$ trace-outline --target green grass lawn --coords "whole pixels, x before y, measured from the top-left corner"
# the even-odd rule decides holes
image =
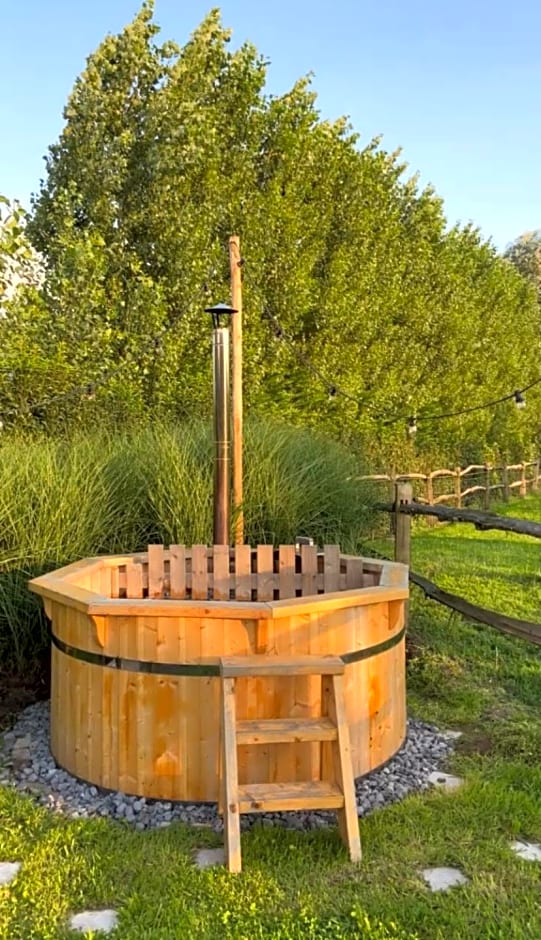
[[[463,621],[415,592],[412,600],[410,636],[416,654],[409,665],[409,697],[411,714],[465,732],[448,767],[466,778],[464,788],[452,794],[433,791],[375,813],[361,823],[365,859],[359,867],[350,864],[335,831],[302,833],[258,828],[243,836],[243,874],[231,877],[222,869],[199,871],[192,862],[197,847],[217,845],[220,840],[209,830],[176,825],[167,830],[138,833],[117,822],[69,820],[53,816],[7,788],[0,789],[0,860],[24,862],[18,878],[8,887],[0,888],[0,940],[61,940],[76,936],[66,929],[68,915],[84,908],[115,907],[121,916],[116,938],[148,940],[344,940],[351,937],[372,940],[541,940],[541,864],[521,861],[509,849],[510,840],[541,841],[541,649]],[[496,533],[481,535],[464,526],[415,530],[414,566],[444,586],[471,599],[518,616],[539,617],[539,543]],[[471,879],[469,885],[432,895],[420,878],[420,869],[436,865],[457,866]],[[511,507],[539,519],[540,501],[529,499]]]

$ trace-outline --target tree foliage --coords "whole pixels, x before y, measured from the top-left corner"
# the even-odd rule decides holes
[[[521,275],[533,283],[537,292],[538,300],[541,300],[541,230],[534,230],[523,234],[507,247],[504,257],[511,262]]]
[[[27,217],[26,213],[18,202],[11,202],[7,197],[0,195],[0,316],[5,315],[7,305],[15,299],[20,291],[26,288],[39,288],[43,282],[45,273],[43,260],[33,248],[27,237],[25,229]]]
[[[244,257],[245,391],[247,408],[330,429],[340,437],[358,438],[377,456],[413,461],[414,453],[405,439],[403,421],[388,423],[393,416],[454,411],[527,385],[539,370],[538,310],[534,291],[471,226],[447,229],[441,200],[407,173],[398,153],[387,153],[376,139],[363,146],[346,120],[322,121],[309,79],[301,79],[281,97],[266,94],[266,62],[250,43],[233,49],[217,9],[211,12],[183,47],[159,43],[151,2],[146,2],[134,20],[117,36],[108,36],[91,56],[66,105],[64,130],[48,154],[45,179],[34,203],[30,234],[49,264],[42,298],[50,319],[42,343],[69,350],[71,372],[90,382],[109,368],[123,366],[115,379],[105,384],[94,407],[139,413],[148,409],[179,415],[208,412],[210,389],[209,360],[210,330],[202,311],[208,302],[228,298],[227,237],[239,233]],[[508,405],[444,423],[420,423],[416,449],[470,460],[495,453],[519,453],[534,443],[539,415],[532,407],[519,416]],[[329,395],[328,384],[345,388],[353,400]],[[289,340],[275,338],[270,317],[280,322]],[[150,341],[158,331],[166,331],[159,350]],[[307,359],[318,367],[319,376],[305,366]]]

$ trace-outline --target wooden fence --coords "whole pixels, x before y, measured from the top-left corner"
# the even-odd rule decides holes
[[[160,544],[148,545],[148,553],[115,559],[110,566],[110,589],[106,577],[103,583],[112,598],[164,598],[190,600],[269,601],[357,589],[378,584],[379,571],[363,564],[363,558],[342,554],[338,545],[325,545],[322,552],[314,545],[282,545],[275,549],[272,545],[258,545],[256,549],[244,544],[231,547],[224,545],[194,545],[188,548],[183,545],[171,545],[169,549]]]
[[[481,498],[484,509],[488,509],[492,499],[496,496],[499,501],[508,502],[512,495],[524,496],[539,491],[541,460],[536,460],[509,465],[495,466],[488,464],[476,464],[463,468],[431,470],[427,473],[385,474],[362,476],[360,480],[386,483],[389,497],[394,500],[395,484],[401,482],[410,482],[415,486],[415,501],[434,505],[451,501],[458,509],[475,498]],[[452,492],[441,491],[443,487],[447,487],[450,480],[454,480]]]
[[[474,604],[458,596],[445,591],[427,578],[411,570],[411,516],[416,515],[428,515],[439,517],[443,521],[466,521],[483,530],[494,529],[519,533],[541,539],[541,523],[501,516],[480,511],[421,504],[413,501],[413,489],[411,483],[405,481],[394,484],[393,501],[388,505],[378,505],[379,509],[390,514],[394,521],[394,559],[409,566],[409,580],[421,589],[426,596],[469,619],[492,627],[502,632],[522,638],[541,647],[541,623],[520,620]]]

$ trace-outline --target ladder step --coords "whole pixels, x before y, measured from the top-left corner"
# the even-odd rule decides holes
[[[236,728],[238,745],[259,744],[275,744],[293,742],[332,741],[337,740],[337,728],[329,718],[319,717],[320,718],[288,719],[245,720],[238,722]]]
[[[317,656],[303,655],[295,657],[287,656],[283,657],[277,656],[255,655],[254,656],[222,657],[220,660],[221,676],[231,678],[253,676],[279,676],[316,675],[339,675],[344,673],[344,661],[338,656]]]
[[[271,812],[310,809],[340,809],[344,807],[344,795],[337,785],[327,781],[311,781],[307,782],[247,784],[239,787],[239,813],[258,812]]]

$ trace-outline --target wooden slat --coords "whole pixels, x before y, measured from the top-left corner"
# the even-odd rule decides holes
[[[118,580],[119,596],[126,598],[126,564],[125,562],[117,566],[118,570]]]
[[[140,564],[128,562],[126,565],[126,593],[128,599],[143,598],[143,576],[142,565]]]
[[[154,749],[152,756],[152,785],[156,798],[170,800],[178,790],[182,769],[180,758],[176,718],[181,706],[179,677],[164,677],[154,685],[152,722],[153,726],[152,741]],[[156,618],[156,648],[155,657],[158,662],[175,662],[178,648],[178,638],[169,618]]]
[[[235,599],[238,601],[251,601],[252,578],[251,571],[251,547],[248,545],[239,545],[235,545]]]
[[[79,609],[92,615],[107,616],[175,616],[191,618],[199,618],[202,614],[201,600],[187,600],[176,602],[167,598],[163,599],[104,599],[92,593],[88,603],[79,605]],[[203,610],[204,618],[233,619],[239,618],[270,619],[273,615],[274,607],[267,603],[229,602],[207,600]],[[69,606],[76,607],[76,603],[71,604],[69,599],[62,594],[57,594],[62,602]],[[50,597],[55,592],[45,591],[40,588],[39,593]],[[278,602],[274,605],[295,603],[295,601]],[[351,603],[355,603],[355,597],[351,597]]]
[[[208,600],[208,562],[207,547],[203,545],[194,545],[192,548],[192,600]]]
[[[148,594],[149,598],[158,598],[163,597],[164,589],[164,546],[160,544],[148,545],[148,586],[149,590]]]
[[[351,860],[356,862],[361,860],[361,848],[354,781],[353,775],[351,750],[348,725],[345,708],[345,699],[344,676],[337,675],[325,680],[325,697],[327,705],[327,713],[336,726],[337,730],[337,737],[333,743],[334,761],[334,769],[336,781],[344,796],[344,803],[338,812],[339,829],[343,840],[349,851]]]
[[[256,550],[257,572],[256,580],[257,600],[262,601],[266,601],[273,600],[273,596],[275,580],[273,572],[274,556],[273,546],[269,545],[258,545]]]
[[[142,573],[143,581],[143,591],[148,594],[148,588],[149,584],[148,579],[148,555],[141,560]]]
[[[292,545],[280,545],[279,550],[279,599],[295,598],[295,547]]]
[[[309,545],[301,545],[300,549],[301,557],[301,588],[302,596],[305,597],[317,594],[317,547]]]
[[[262,719],[237,722],[237,740],[239,744],[275,744],[291,742],[336,741],[337,733],[336,727],[330,719],[324,718]]]
[[[322,615],[327,612],[354,607],[370,606],[375,603],[402,598],[407,599],[409,594],[407,586],[389,588],[376,585],[370,592],[362,593],[357,590],[351,591],[339,591],[332,593],[319,595],[315,599],[298,597],[291,600],[275,601],[271,607],[273,619],[301,614],[317,613]],[[91,604],[90,612],[98,612],[98,604]]]
[[[111,567],[111,598],[118,598],[120,595],[120,575],[119,566]]]
[[[229,550],[229,546],[225,545],[213,545],[213,596],[214,600],[225,600],[229,601],[230,597]]]
[[[235,736],[236,716],[235,691],[235,679],[225,678],[222,683],[222,757],[221,766],[223,777],[224,831],[227,867],[230,872],[241,872],[240,818],[238,776],[237,745]]]
[[[346,590],[351,590],[363,587],[363,560],[359,557],[353,557],[346,560]]]
[[[160,799],[159,780],[155,772],[156,746],[156,693],[158,685],[153,674],[141,673],[137,675],[137,689],[138,695],[136,744],[137,750],[137,774],[139,786],[145,795],[156,799]],[[137,636],[136,643],[138,660],[156,662],[159,658],[158,643],[157,619],[151,615],[136,621]]]
[[[311,656],[259,656],[221,657],[220,662],[221,674],[226,677],[318,675],[331,675],[342,674],[345,668],[342,659],[336,656],[321,657]]]
[[[340,550],[338,545],[324,545],[324,587],[325,593],[331,593],[339,590],[340,564]]]
[[[63,583],[63,581],[50,575],[44,575],[29,582],[29,588],[30,590],[51,601],[56,601],[72,608],[86,612],[90,604],[96,601],[103,602],[101,598],[93,591],[77,587],[76,585]]]
[[[132,793],[137,792],[139,783],[138,778],[138,750],[137,737],[139,729],[138,712],[140,701],[138,690],[138,674],[124,670],[118,670],[116,680],[119,686],[118,745],[118,773],[119,785],[123,793]],[[125,659],[138,660],[138,633],[132,620],[125,620],[119,633],[119,655]]]
[[[239,809],[241,813],[252,812],[271,812],[297,810],[326,809],[340,809],[344,803],[343,792],[334,784],[322,781],[308,781],[310,782],[249,784],[239,787],[238,796]]]
[[[169,550],[170,558],[170,597],[173,599],[184,599],[186,596],[186,554],[184,545],[171,545]]]

